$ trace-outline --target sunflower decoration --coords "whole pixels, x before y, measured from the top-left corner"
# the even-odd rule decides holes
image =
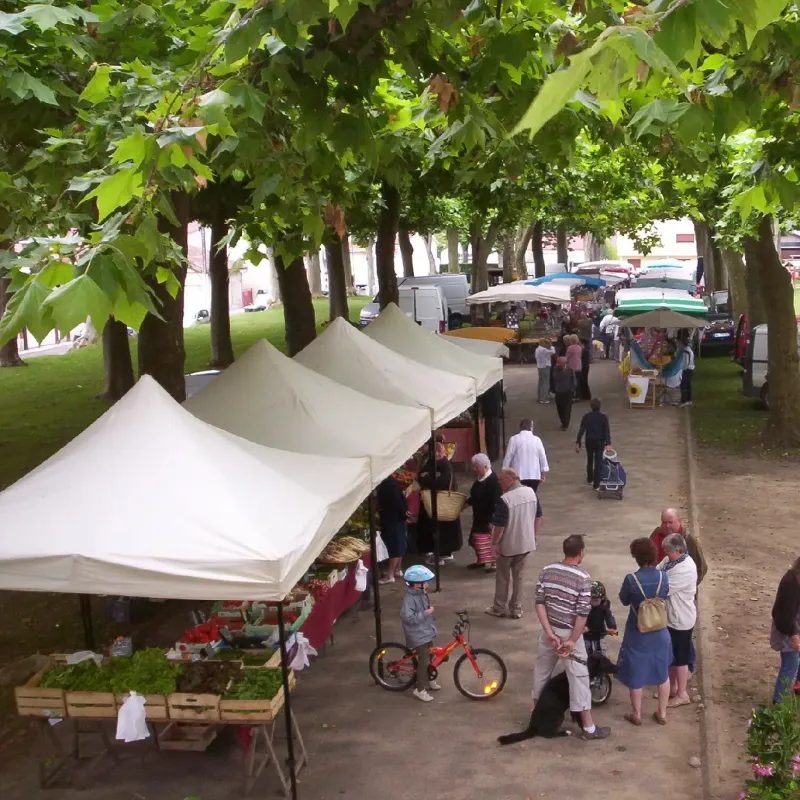
[[[632,399],[636,399],[642,396],[642,387],[638,383],[630,382],[627,385],[627,392],[628,396]]]

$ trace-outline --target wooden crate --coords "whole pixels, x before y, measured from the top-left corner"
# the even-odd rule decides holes
[[[217,735],[221,726],[213,725],[201,725],[183,724],[179,722],[171,722],[158,733],[157,739],[160,750],[185,751],[204,751]]]
[[[48,689],[39,687],[44,675],[59,662],[51,655],[48,665],[31,677],[25,685],[20,687],[15,687],[15,697],[17,714],[21,716],[37,716],[57,718],[66,718],[66,711],[65,692],[61,689]]]
[[[217,721],[221,718],[219,709],[220,699],[219,695],[207,694],[195,694],[175,693],[167,696],[169,719],[175,720],[198,721],[208,720]]]
[[[219,704],[220,718],[223,722],[232,722],[247,723],[268,722],[274,719],[284,704],[284,691],[282,686],[276,695],[269,700],[255,700],[221,699]],[[295,674],[293,670],[289,672],[289,682],[290,692],[293,691],[296,683]]]
[[[87,691],[66,691],[65,696],[67,716],[85,718],[117,718],[117,704],[115,695],[110,693]]]
[[[145,716],[147,720],[157,721],[168,719],[167,702],[166,696],[162,695],[144,695],[145,699]],[[123,694],[121,695],[116,695],[117,708],[121,708],[125,700],[130,694]]]

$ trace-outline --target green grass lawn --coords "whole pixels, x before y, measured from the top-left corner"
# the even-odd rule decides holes
[[[58,356],[43,356],[29,359],[27,368],[0,369],[0,489],[4,488],[41,463],[89,425],[108,408],[108,404],[94,398],[103,388],[102,352],[99,345]],[[259,338],[265,338],[278,348],[285,349],[283,314],[281,307],[270,311],[236,315],[230,320],[235,353],[240,354]],[[205,369],[209,358],[209,327],[205,325],[187,329],[185,333],[186,359],[186,373]],[[360,311],[370,298],[354,297],[349,302],[351,320],[357,321]],[[314,302],[318,325],[328,319],[328,301],[322,298]],[[134,367],[136,363],[135,339],[131,339]],[[91,480],[91,465],[87,465],[87,480]]]

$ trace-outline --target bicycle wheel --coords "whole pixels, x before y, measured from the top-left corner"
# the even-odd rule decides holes
[[[374,681],[383,688],[390,691],[405,691],[413,685],[416,677],[417,661],[414,651],[399,643],[387,642],[374,649],[369,657],[369,669]]]
[[[461,656],[454,667],[454,679],[457,689],[467,698],[475,700],[486,700],[498,694],[504,687],[507,680],[507,668],[501,657],[491,650],[479,648],[471,648],[471,652],[480,672],[476,672],[475,668],[466,653]]]
[[[609,700],[612,690],[612,682],[610,676],[603,674],[593,679],[590,683],[590,687],[593,707],[605,704]]]

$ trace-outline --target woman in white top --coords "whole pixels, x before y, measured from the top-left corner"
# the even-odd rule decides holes
[[[535,352],[535,357],[538,370],[538,402],[545,404],[550,402],[549,398],[550,388],[550,373],[552,364],[552,360],[555,356],[555,351],[549,339],[541,338]]]
[[[668,629],[672,642],[673,662],[669,670],[670,682],[670,699],[667,707],[673,708],[691,704],[687,689],[691,656],[692,634],[697,615],[695,601],[697,589],[697,569],[695,563],[688,554],[686,539],[677,532],[666,537],[662,544],[666,557],[658,567],[669,575],[669,590],[667,598],[667,607]]]

